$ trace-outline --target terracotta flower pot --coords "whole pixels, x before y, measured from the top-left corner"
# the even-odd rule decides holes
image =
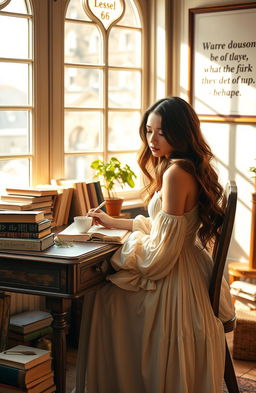
[[[119,216],[120,214],[123,201],[123,198],[105,198],[106,204],[106,212],[111,216]]]

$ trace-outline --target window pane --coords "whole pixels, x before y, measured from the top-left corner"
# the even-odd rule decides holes
[[[141,65],[141,32],[133,30],[117,28],[112,28],[110,33],[109,40],[109,64],[117,66],[140,67]]]
[[[118,150],[135,150],[139,149],[141,143],[139,135],[139,126],[141,118],[140,112],[109,112],[109,113],[108,146],[109,150],[115,151]]]
[[[72,112],[66,111],[65,116],[65,152],[93,151],[97,151],[102,150],[101,136],[102,134],[102,114],[95,112]]]
[[[65,62],[70,63],[76,63],[97,64],[102,63],[102,41],[100,33],[96,25],[92,24],[88,24],[65,22]]]
[[[0,161],[0,173],[1,183],[0,187],[4,186],[5,187],[9,187],[14,185],[18,187],[19,186],[29,187],[30,171],[30,160],[28,159],[17,159],[15,160],[6,160]]]
[[[81,0],[70,0],[66,15],[66,18],[76,19],[83,20],[90,20],[83,8],[81,2]]]
[[[141,73],[137,71],[116,71],[111,70],[113,71],[109,71],[109,93],[108,97],[109,103],[109,107],[119,108],[140,108],[141,102]]]
[[[133,0],[132,2],[129,0],[125,0],[125,11],[124,15],[121,20],[117,23],[117,25],[121,25],[135,27],[141,27],[141,24],[138,12],[135,6]]]
[[[139,175],[140,177],[140,171],[139,167],[137,163],[137,153],[130,153],[128,154],[115,154],[114,156],[120,160],[122,166],[123,166],[127,163],[130,167],[132,171],[133,170],[137,176],[135,180],[135,187],[133,188],[126,186],[123,188],[119,185],[116,186],[115,189],[116,192],[121,191],[131,191],[136,189],[140,189],[140,180]],[[110,159],[113,155],[114,154],[110,154],[108,159]]]
[[[29,148],[29,126],[28,113],[25,111],[0,111],[0,155],[13,155],[28,154],[30,149]]]
[[[98,70],[94,69],[87,69],[69,67],[65,69],[65,106],[78,107],[102,107],[102,72]]]
[[[94,181],[93,177],[95,176],[95,170],[91,169],[90,166],[93,161],[97,159],[102,159],[102,156],[99,154],[93,154],[95,155],[75,156],[66,156],[65,159],[65,177],[69,179],[83,179],[86,181]]]
[[[1,11],[12,12],[26,14],[28,13],[26,2],[25,0],[11,0],[11,2]]]
[[[0,105],[6,105],[14,106],[18,105],[23,106],[30,104],[29,99],[29,88],[28,84],[29,78],[29,65],[25,64],[4,63],[0,63],[0,83],[1,87],[0,92]]]
[[[27,19],[11,17],[7,16],[0,16],[0,37],[9,37],[6,40],[1,38],[0,43],[0,57],[19,58],[28,58],[28,25],[29,21]],[[17,46],[17,37],[20,43]]]

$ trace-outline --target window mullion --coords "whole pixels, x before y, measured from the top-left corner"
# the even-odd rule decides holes
[[[105,31],[105,29],[102,29],[103,39],[103,60],[105,65],[104,69],[103,84],[103,106],[104,110],[103,123],[103,160],[105,161],[109,158],[107,157],[108,149],[108,85],[109,87],[108,78],[108,32]]]

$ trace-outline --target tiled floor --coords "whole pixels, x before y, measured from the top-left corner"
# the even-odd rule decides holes
[[[237,360],[233,359],[235,370],[237,376],[242,376],[245,378],[256,380],[256,362],[240,360]],[[233,332],[226,334],[227,340],[231,353],[232,355],[232,352]]]
[[[235,371],[237,376],[242,376],[245,378],[256,380],[256,362],[252,362],[239,360],[234,360]],[[77,352],[74,348],[68,348],[67,365],[67,386],[66,393],[70,393],[74,387],[75,379],[75,367]],[[233,332],[226,334],[228,344],[232,355],[233,336]]]

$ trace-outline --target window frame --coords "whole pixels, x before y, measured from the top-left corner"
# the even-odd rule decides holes
[[[26,105],[1,105],[1,110],[6,111],[25,111],[29,114],[28,119],[28,152],[24,154],[9,154],[1,155],[1,161],[7,160],[8,161],[20,159],[25,159],[29,160],[30,183],[33,182],[34,171],[31,169],[35,166],[34,145],[35,138],[34,117],[34,54],[32,38],[34,37],[34,18],[32,8],[31,0],[24,0],[24,2],[28,7],[29,11],[26,13],[22,13],[18,11],[5,11],[5,9],[9,4],[11,0],[5,0],[0,5],[0,14],[2,17],[17,18],[28,20],[28,55],[26,58],[16,57],[18,58],[10,57],[0,57],[1,63],[20,64],[28,65],[28,98],[31,94],[29,101]]]
[[[50,6],[51,26],[50,33],[53,38],[51,43],[50,54],[50,69],[52,69],[52,82],[50,85],[50,92],[51,102],[50,106],[52,109],[50,115],[50,154],[51,158],[50,173],[51,178],[56,179],[64,177],[64,162],[65,156],[70,154],[64,152],[64,65],[64,34],[65,18],[69,0],[64,0],[63,2],[57,1],[51,1]],[[145,22],[140,2],[135,0],[141,20],[142,40],[142,77],[141,82],[142,86],[141,105],[142,114],[148,103],[145,99],[147,96],[147,91],[145,91],[147,84],[146,58],[147,48],[145,37],[146,33],[144,28]],[[139,198],[139,191],[133,191],[117,192],[125,198]],[[104,153],[103,158],[107,159],[107,144],[108,136],[106,131],[103,140],[103,149]],[[105,105],[102,112],[105,116],[109,106]],[[104,65],[104,68],[114,69],[113,66]],[[124,151],[111,152],[111,156]],[[137,150],[126,152],[131,153],[137,152]],[[136,67],[132,67],[128,69],[136,69]],[[115,111],[123,110],[118,108]],[[106,101],[106,96],[102,98]],[[61,35],[63,38],[61,41]]]
[[[32,28],[33,41],[32,42],[34,67],[33,72],[33,97],[31,105],[33,134],[31,156],[32,164],[32,168],[31,186],[42,184],[49,184],[51,179],[64,178],[64,66],[64,28],[66,11],[68,6],[69,0],[52,0],[43,2],[40,0],[28,0],[31,8]],[[142,95],[141,97],[142,103],[141,112],[148,106],[148,67],[146,67],[149,58],[147,34],[145,22],[147,18],[148,7],[140,0],[134,0],[138,8],[142,25],[142,81]],[[139,197],[139,192],[131,190],[124,194],[124,197],[135,198]],[[108,140],[106,136],[104,144]]]

